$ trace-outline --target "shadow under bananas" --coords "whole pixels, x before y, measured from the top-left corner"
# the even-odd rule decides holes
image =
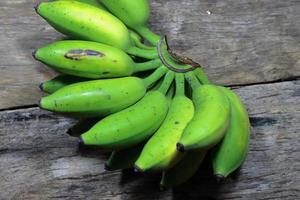
[[[129,193],[124,192],[125,199],[141,199],[145,200],[160,199],[187,200],[200,199],[206,199],[210,200],[221,199],[223,194],[228,192],[234,188],[234,185],[239,176],[239,169],[234,173],[225,181],[218,183],[213,176],[212,167],[208,156],[203,163],[196,174],[187,182],[177,187],[163,191],[159,190],[159,182],[161,177],[161,173],[136,173],[131,169],[122,171],[120,183],[123,191],[130,191]]]
[[[226,192],[226,193],[233,189],[235,183],[239,176],[239,168],[233,173],[226,180],[218,181],[216,179],[213,175],[213,171],[210,160],[210,156],[206,156],[206,157],[196,174],[187,182],[177,187],[172,189],[172,200],[181,200],[185,199],[194,200],[199,199],[208,200],[212,200],[223,199],[224,197],[222,193]]]
[[[164,192],[159,190],[159,182],[161,177],[161,173],[144,173],[134,172],[133,168],[128,170],[122,170],[121,179],[119,184],[121,185],[123,191],[130,191],[130,193],[125,193],[124,199],[139,199],[148,200],[159,199],[163,199],[165,198],[160,198],[161,196]]]

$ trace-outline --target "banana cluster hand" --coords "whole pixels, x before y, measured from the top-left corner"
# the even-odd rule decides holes
[[[58,31],[66,35],[70,39],[58,41],[38,49],[32,54],[34,58],[60,73],[58,76],[41,84],[39,88],[50,95],[41,98],[39,106],[44,109],[77,118],[80,121],[68,130],[69,135],[79,137],[79,143],[83,145],[92,145],[112,151],[111,155],[105,165],[106,170],[114,170],[132,168],[140,172],[162,172],[161,189],[179,185],[186,181],[195,174],[205,157],[210,156],[215,176],[218,180],[226,178],[242,164],[245,159],[248,149],[250,126],[247,112],[239,97],[230,89],[212,84],[199,66],[191,64],[189,59],[181,59],[172,53],[161,37],[151,32],[147,25],[149,17],[149,6],[147,0],[104,0],[100,1],[90,0],[57,0],[57,1],[39,3],[36,7],[36,12]]]

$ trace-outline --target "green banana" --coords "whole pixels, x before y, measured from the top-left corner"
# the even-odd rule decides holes
[[[192,71],[185,74],[188,81],[191,85],[193,89],[193,94],[192,98],[195,106],[195,114],[193,118],[186,128],[182,136],[177,144],[177,150],[182,151],[196,149],[205,149],[210,148],[217,144],[223,137],[226,131],[229,124],[230,118],[230,104],[227,97],[217,86],[211,85],[206,85],[198,86],[199,83]]]
[[[106,10],[106,8],[97,0],[76,0],[76,1],[88,4],[104,10]],[[75,1],[73,0],[62,0],[65,1]]]
[[[168,170],[163,172],[162,177],[160,184],[161,191],[162,190],[164,190],[168,188],[177,186],[181,184],[182,184],[188,180],[197,172],[205,157],[206,153],[206,151],[200,150],[194,150],[196,151],[187,152],[184,156],[179,162],[179,163],[172,168]]]
[[[160,40],[160,36],[156,35],[150,31],[148,27],[147,28],[147,24],[150,14],[149,8],[149,4],[147,0],[133,0],[127,1],[129,0],[101,0],[101,3],[112,13],[120,19],[129,27],[134,30],[149,41],[152,44],[156,46],[159,40]]]
[[[80,119],[78,122],[68,129],[66,133],[71,136],[76,137],[78,137],[83,133],[87,131],[98,122],[101,118],[82,118],[84,119]]]
[[[119,48],[130,54],[151,59],[158,57],[156,50],[147,50],[138,48],[132,44],[127,27],[117,18],[108,12],[88,4],[76,1],[56,1],[52,2],[41,2],[35,8],[38,14],[42,17],[52,26],[57,30],[62,33],[73,38],[93,41],[102,43]]]
[[[88,81],[90,79],[84,78],[71,76],[63,74],[61,75],[59,75],[52,79],[44,82],[40,85],[40,89],[45,92],[51,94],[53,93],[59,89],[71,84],[84,81]]]
[[[83,117],[95,117],[104,116],[121,110],[135,103],[145,95],[146,89],[160,78],[165,72],[165,67],[160,67],[152,74],[143,80],[137,77],[129,77],[110,79],[88,81],[72,84],[64,87],[52,94],[46,97],[43,97],[40,102],[40,107],[47,110]]]
[[[133,168],[135,162],[143,149],[144,143],[142,143],[137,145],[123,150],[115,151],[112,152],[109,158],[106,162],[105,165],[105,169],[110,171],[113,170],[126,169]]]
[[[226,133],[224,138],[216,147],[212,152],[212,163],[215,175],[217,179],[221,180],[227,177],[231,173],[239,167],[244,161],[246,157],[248,150],[250,131],[250,124],[248,115],[246,110],[243,104],[238,96],[232,91],[224,87],[220,87],[221,89],[226,95],[228,97],[231,104],[231,119],[229,127]]]
[[[146,45],[141,42],[142,39],[138,34],[131,30],[129,30],[129,32],[131,40],[135,46],[136,46],[142,49],[154,49],[151,47]],[[91,5],[106,11],[108,10],[100,3],[100,0],[99,1],[97,0],[75,0],[77,1]],[[73,0],[68,0],[71,1]],[[63,0],[65,1],[67,0]]]
[[[129,32],[131,40],[135,46],[136,46],[142,49],[154,49],[151,47],[146,45],[141,42],[142,39],[138,34],[131,30],[129,30]],[[99,1],[97,0],[76,0],[76,1],[88,4],[96,7],[103,10],[107,11],[107,10],[100,2],[100,0]],[[72,1],[73,0],[68,0],[70,1]],[[67,1],[67,0],[63,0],[66,1]]]
[[[156,171],[165,170],[172,167],[181,159],[184,154],[177,151],[176,149],[176,145],[189,121],[191,120],[194,114],[194,108],[193,103],[190,99],[185,96],[184,91],[184,74],[176,74],[176,93],[174,98],[172,101],[166,118],[161,126],[145,145],[141,154],[138,159],[135,163],[135,167],[140,171],[154,170]]]
[[[149,138],[159,127],[167,114],[168,108],[168,103],[165,95],[175,75],[168,72],[162,85],[158,90],[148,92],[140,101],[126,109],[114,114],[108,116],[99,122],[88,131],[81,135],[81,143],[88,145],[96,145],[106,149],[121,150],[135,145]]]
[[[103,44],[94,42],[74,40],[67,40],[65,41],[58,41],[36,50],[33,54],[34,58],[44,63],[50,67],[60,72],[71,75],[76,76],[95,79],[100,78],[105,78],[129,76],[137,72],[149,70],[157,68],[161,63],[159,59],[157,59],[142,63],[136,63],[124,52],[120,49]]]

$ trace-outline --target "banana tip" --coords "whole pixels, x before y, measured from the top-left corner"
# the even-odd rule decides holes
[[[35,11],[38,13],[38,9],[41,3],[40,1],[39,3],[37,3],[34,7]]]
[[[112,169],[106,162],[104,165],[104,169],[108,171],[112,171]]]
[[[39,108],[42,108],[41,103],[42,99],[40,99],[37,104]]]
[[[32,57],[36,60],[37,60],[36,55],[37,50],[34,50],[32,53]]]
[[[134,167],[134,172],[139,173],[143,172],[145,170],[143,170],[139,167],[136,165]]]
[[[80,135],[78,142],[78,144],[79,146],[83,146],[84,145],[84,141]]]
[[[65,132],[69,135],[72,136],[72,129],[70,128]]]
[[[218,174],[214,175],[214,176],[217,183],[221,183],[224,182],[225,178],[224,176],[220,174]]]
[[[43,90],[43,84],[42,82],[39,86],[39,88],[42,92]]]
[[[177,143],[176,146],[178,151],[180,152],[184,152],[185,150],[184,145],[180,143]]]

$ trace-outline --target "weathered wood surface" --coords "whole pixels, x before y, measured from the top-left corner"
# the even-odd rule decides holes
[[[249,110],[253,129],[251,137],[250,151],[246,162],[238,173],[224,184],[216,185],[211,176],[210,166],[207,161],[191,181],[177,189],[160,192],[157,186],[161,175],[144,175],[131,172],[106,172],[102,166],[107,156],[99,150],[91,149],[77,149],[77,139],[64,134],[66,130],[74,121],[36,108],[16,109],[17,107],[34,106],[41,95],[38,88],[39,83],[52,77],[56,74],[32,59],[31,53],[34,49],[64,37],[35,14],[33,7],[38,1],[32,0],[20,0],[16,1],[2,0],[0,4],[0,104],[0,184],[0,199],[134,199],[264,199],[300,199],[300,106],[300,81],[296,80],[300,75],[300,1],[296,0],[277,1],[267,0],[256,1],[252,0],[235,1],[195,0],[151,0],[152,16],[150,24],[154,31],[168,35],[171,47],[201,63],[211,79],[218,83],[228,85],[240,85],[257,84],[236,89],[245,102]],[[262,84],[275,81],[283,79],[295,80],[270,84]]]
[[[106,155],[97,150],[87,149],[77,149],[77,139],[64,134],[66,130],[74,121],[34,108],[0,112],[0,199],[127,199],[165,199],[270,199],[300,199],[300,137],[299,133],[300,115],[300,81],[278,83],[250,86],[235,89],[237,93],[242,97],[249,111],[253,128],[251,135],[250,151],[246,161],[237,175],[225,183],[218,185],[212,179],[208,164],[200,169],[199,173],[188,183],[177,189],[160,192],[158,188],[159,175],[143,175],[130,172],[109,172],[104,170],[103,165]]]
[[[260,1],[246,0],[240,1],[230,0],[226,1],[204,0],[151,0],[152,13],[151,26],[156,32],[169,35],[171,46],[196,60],[202,64],[212,80],[222,84],[231,85],[256,83],[296,77],[300,75],[300,28],[300,1],[294,0],[279,1],[267,0]],[[53,41],[64,37],[55,31],[35,14],[33,7],[37,2],[33,0],[20,0],[16,1],[2,0],[0,4],[0,68],[1,72],[0,79],[0,109],[35,104],[40,96],[38,89],[39,83],[51,77],[55,74],[32,59],[31,52],[35,49]]]

